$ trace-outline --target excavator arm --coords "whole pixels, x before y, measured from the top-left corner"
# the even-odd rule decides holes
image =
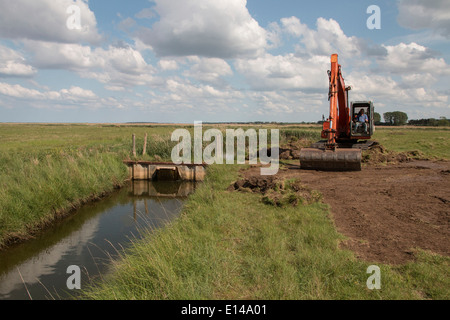
[[[338,63],[338,55],[334,53],[331,57],[331,69],[328,73],[329,77],[329,92],[328,97],[330,104],[330,114],[328,119],[329,120],[323,123],[322,138],[327,139],[327,148],[333,151],[336,147],[336,140],[341,137],[349,137],[350,133],[350,111],[348,105],[348,92],[352,87],[345,87],[345,82],[341,72],[341,67]]]

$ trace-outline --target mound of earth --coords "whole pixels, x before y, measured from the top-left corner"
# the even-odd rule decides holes
[[[382,163],[387,164],[387,163],[391,164],[409,162],[413,160],[427,160],[424,156],[420,151],[398,152],[390,151],[386,150],[381,144],[376,143],[367,150],[362,151],[362,163],[371,164],[380,164]]]
[[[291,206],[296,206],[299,204],[308,204],[320,201],[321,199],[321,194],[302,184],[299,179],[285,179],[274,176],[252,176],[237,181],[230,185],[228,189],[230,191],[251,192],[258,193],[262,195],[261,201],[266,204],[280,207]]]

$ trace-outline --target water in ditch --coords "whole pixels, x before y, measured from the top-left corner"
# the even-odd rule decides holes
[[[77,289],[70,290],[69,287],[78,284],[75,279],[76,273],[71,265],[80,268],[81,289],[90,282],[96,281],[108,273],[113,258],[133,241],[141,236],[142,230],[158,228],[179,215],[185,199],[195,188],[195,184],[191,182],[157,181],[134,181],[118,191],[99,201],[85,205],[69,216],[43,232],[34,239],[7,249],[0,252],[0,300],[25,300],[70,299],[77,293]]]

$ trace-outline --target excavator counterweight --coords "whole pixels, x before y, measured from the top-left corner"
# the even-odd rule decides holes
[[[369,141],[374,130],[373,119],[374,108],[372,102],[366,101],[352,102],[350,108],[348,104],[348,92],[352,87],[346,87],[341,71],[341,67],[338,63],[338,55],[334,53],[331,57],[331,69],[328,73],[329,79],[329,88],[330,114],[328,120],[324,121],[321,135],[324,140],[317,142],[308,148],[303,148],[300,153],[300,163],[302,169],[328,170],[335,171],[360,171],[362,157],[361,150],[368,148],[373,142]]]

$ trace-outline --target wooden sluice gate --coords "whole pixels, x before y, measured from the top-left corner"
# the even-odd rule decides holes
[[[206,164],[176,164],[168,162],[157,162],[141,161],[125,160],[124,163],[128,166],[129,172],[129,176],[131,180],[147,180],[170,181],[203,181],[206,175]]]

